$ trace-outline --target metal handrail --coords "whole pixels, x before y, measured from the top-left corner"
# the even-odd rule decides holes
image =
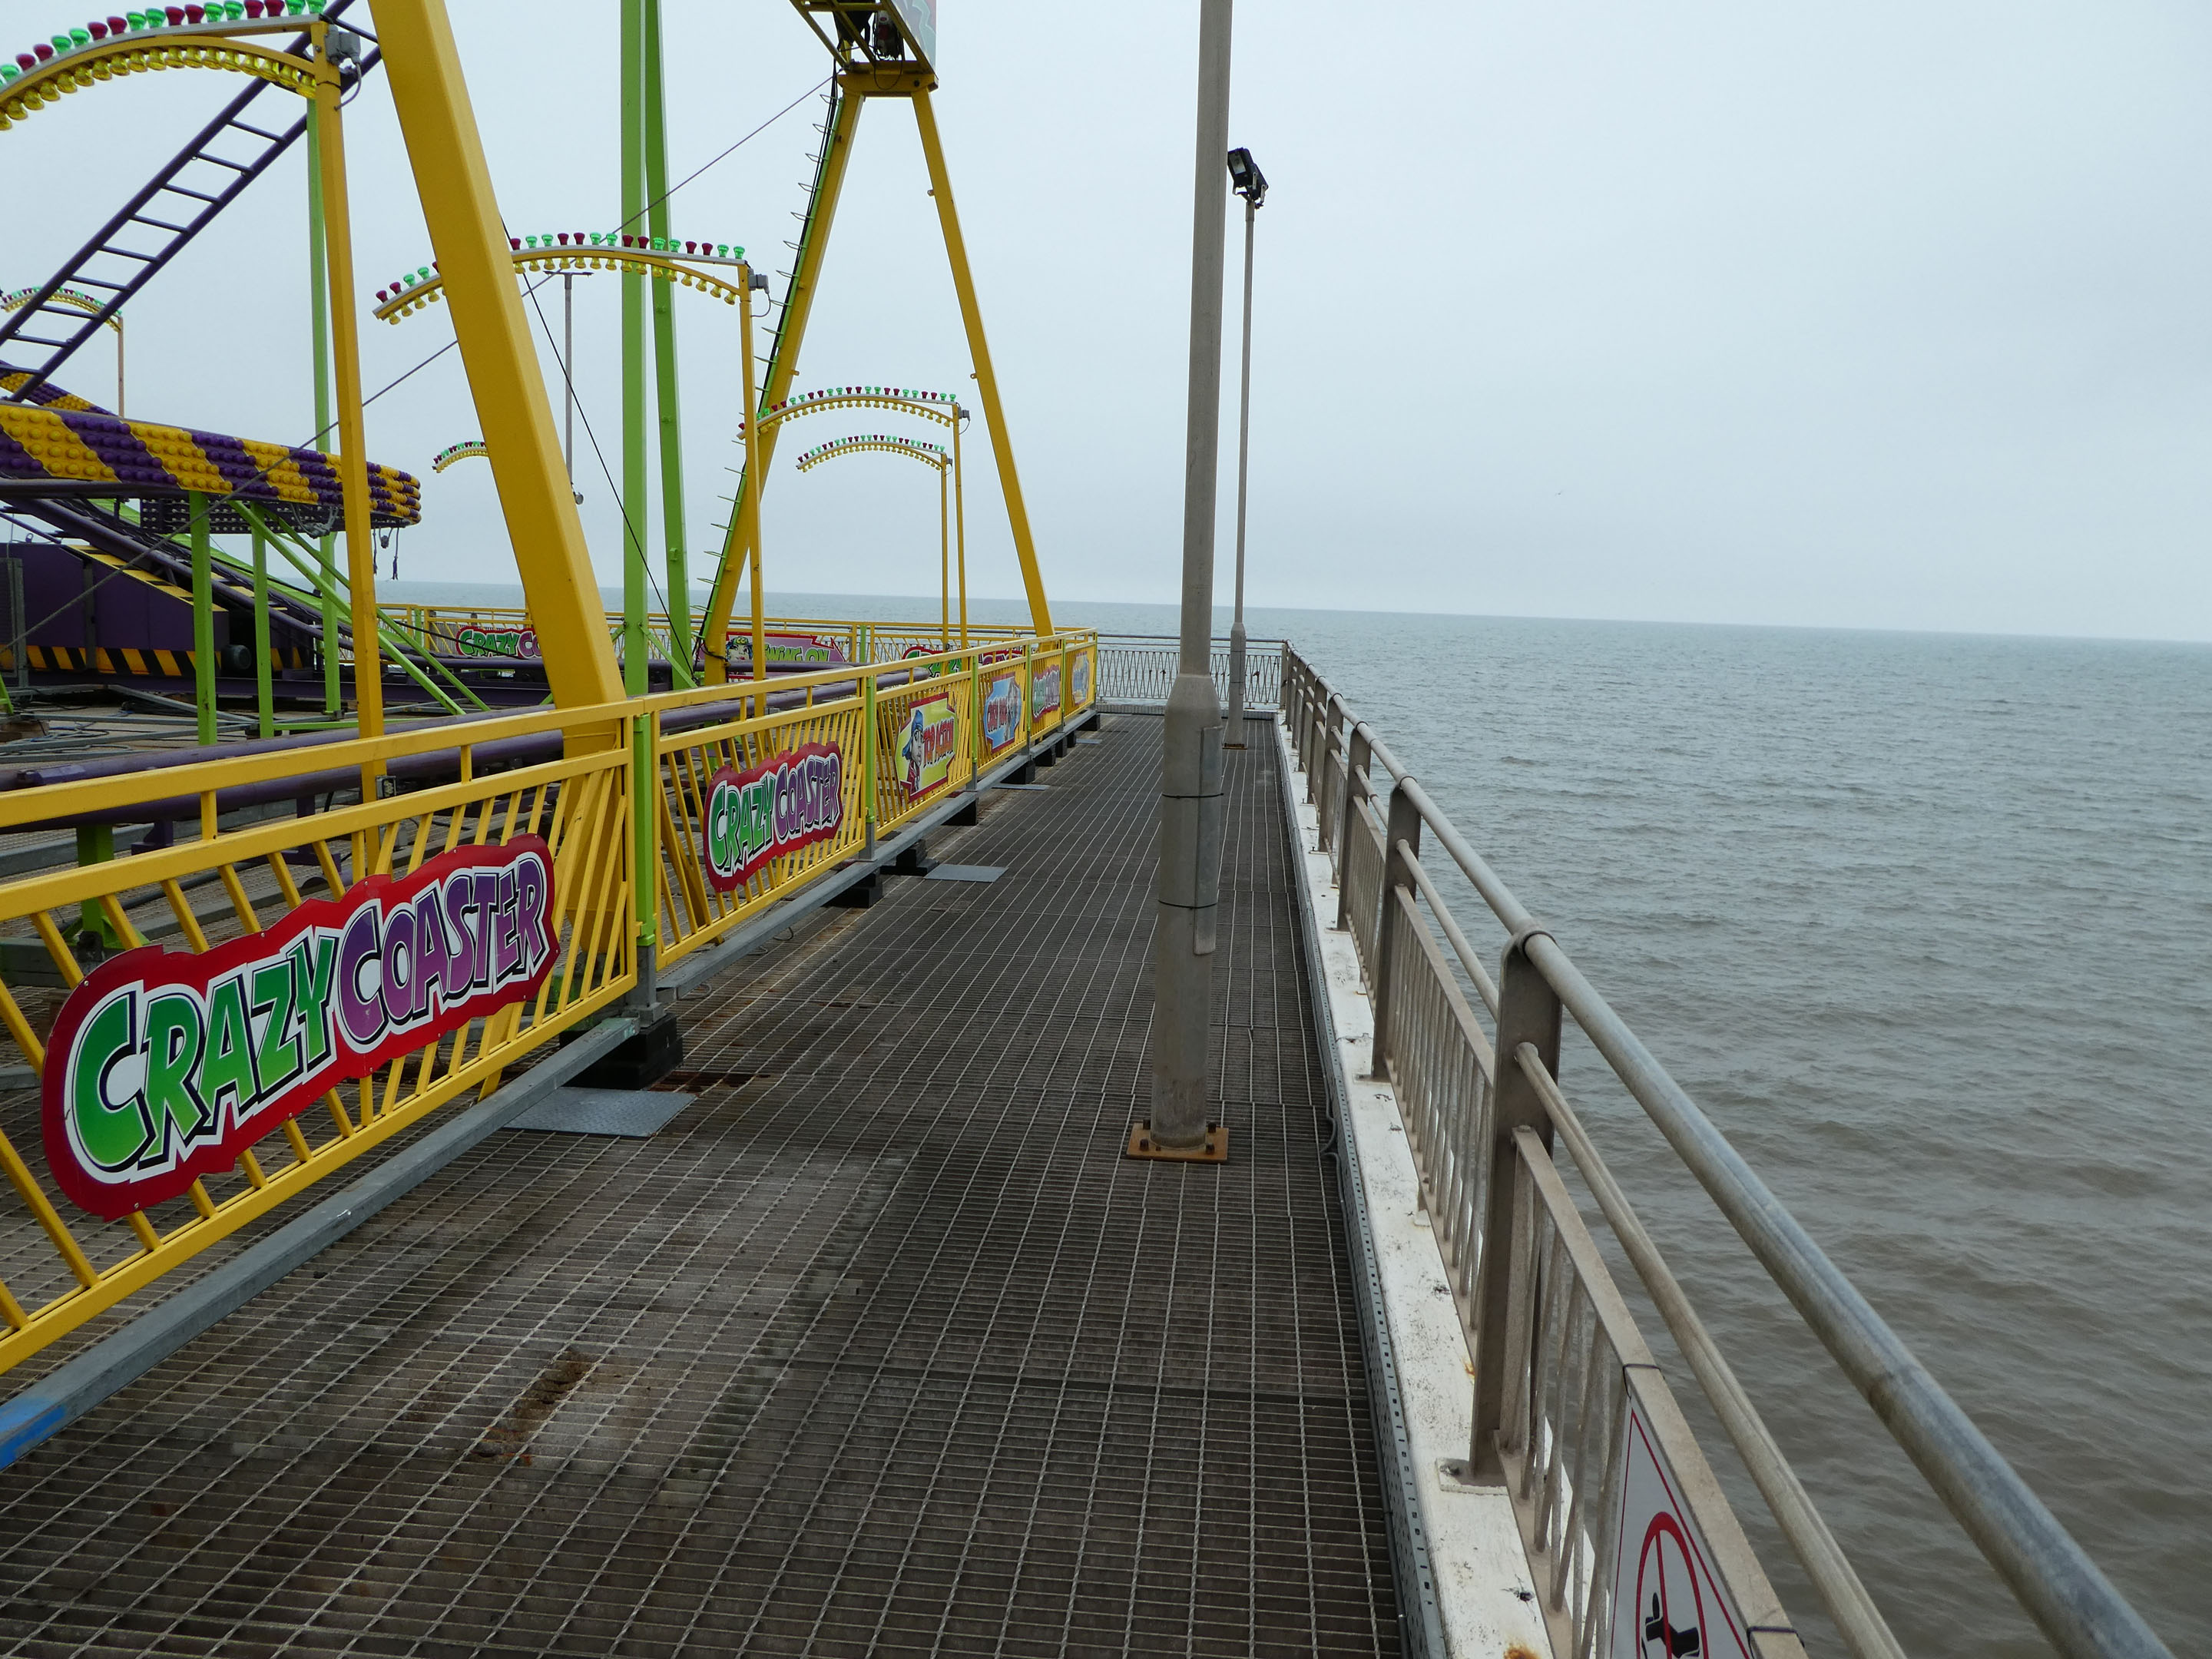
[[[1854,1655],[1904,1659],[1904,1652],[1683,1291],[1534,1046],[1523,1043],[1512,1057],[1542,1097],[1590,1191],[1740,1454],[1759,1490]]]
[[[1344,709],[1346,757],[1352,730],[1364,732],[1370,760],[1382,765],[1430,836],[1445,850],[1662,1134],[2030,1615],[2069,1659],[2172,1659],[2169,1650],[2057,1520],[1671,1076],[1411,775],[1295,650],[1285,648],[1285,704],[1294,731],[1311,721],[1323,754],[1333,752],[1336,710]],[[1842,1588],[1832,1578],[1819,1585],[1824,1600]],[[1441,915],[1432,884],[1423,892]],[[1801,1541],[1777,1510],[1794,1547]],[[1838,1613],[1849,1640],[1853,1626]]]

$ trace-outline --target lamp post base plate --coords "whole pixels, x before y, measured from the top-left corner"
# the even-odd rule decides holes
[[[1228,1160],[1229,1132],[1225,1124],[1209,1124],[1203,1142],[1188,1147],[1168,1147],[1154,1143],[1151,1134],[1149,1120],[1141,1120],[1131,1127],[1125,1151],[1127,1157],[1156,1160],[1223,1164]]]

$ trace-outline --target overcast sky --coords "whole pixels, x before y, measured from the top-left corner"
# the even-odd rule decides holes
[[[2197,6],[1997,0],[1820,7],[1750,0],[1348,7],[1279,1],[1240,10],[1231,132],[1266,167],[1255,329],[1251,596],[1271,605],[2212,638],[2212,15]],[[944,0],[937,103],[1048,586],[1069,598],[1171,601],[1179,563],[1195,0],[1099,7]],[[131,308],[131,414],[296,441],[310,431],[301,161],[292,157]],[[503,209],[515,231],[605,228],[617,222],[616,4],[461,3],[455,17]],[[909,111],[888,100],[866,112],[799,382],[968,387],[969,364]],[[3,134],[9,202],[0,287],[40,281],[238,82],[177,72],[100,85]],[[911,463],[876,456],[795,473],[797,450],[889,421],[824,416],[793,428],[765,499],[771,588],[911,593],[934,588],[935,483]],[[669,0],[672,171],[687,174],[820,80],[825,55],[783,0]],[[806,102],[676,197],[677,233],[782,252],[803,199],[819,104]],[[714,547],[738,406],[733,312],[680,294],[692,549]],[[362,294],[431,257],[380,76],[347,112]],[[401,538],[405,577],[514,580],[488,469],[471,463],[426,482],[427,522]],[[452,353],[371,410],[371,453],[427,477],[434,451],[479,431]],[[610,467],[619,448],[614,283],[579,283],[578,381]],[[971,447],[970,561],[978,592],[1019,591],[988,459]],[[392,326],[364,322],[365,380],[380,387],[451,337],[440,307]],[[618,578],[618,520],[581,438],[586,524],[603,575]],[[72,20],[50,0],[0,0],[15,48]],[[64,378],[106,402],[113,360],[99,347]],[[1224,370],[1233,444],[1234,293]],[[1234,482],[1224,448],[1222,592]]]

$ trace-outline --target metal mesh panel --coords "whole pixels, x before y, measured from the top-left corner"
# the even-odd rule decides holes
[[[1493,1064],[1492,1049],[1408,892],[1393,888],[1385,901],[1400,907],[1396,922],[1389,931],[1392,956],[1387,1050],[1390,1073],[1450,1286],[1466,1322],[1477,1284],[1483,1218],[1486,1212]]]
[[[1363,802],[1355,808],[1340,861],[1343,903],[1362,967],[1371,982],[1375,971],[1375,953],[1379,921],[1383,866],[1382,830],[1373,822],[1369,804]]]
[[[1624,1446],[1620,1433],[1630,1385],[1626,1361],[1651,1372],[1648,1353],[1626,1325],[1626,1311],[1540,1145],[1528,1146],[1516,1164],[1510,1394],[1503,1444],[1511,1493],[1560,1659],[1587,1659],[1612,1650],[1611,1519],[1617,1506]]]
[[[1316,786],[1317,836],[1320,847],[1330,852],[1340,881],[1342,877],[1342,849],[1335,845],[1340,833],[1344,794],[1348,782],[1346,758],[1332,746],[1323,754]]]
[[[1220,1168],[1136,1162],[1121,1155],[1128,1121],[1146,1107],[1152,847],[1159,723],[1126,716],[1054,767],[1048,792],[989,796],[980,827],[932,843],[1008,872],[993,884],[896,882],[872,910],[827,913],[683,1004],[693,1104],[651,1139],[495,1136],[19,1463],[0,1490],[0,1649],[20,1653],[982,1653],[1395,1654],[1399,1640],[1368,1401],[1337,1208],[1273,748],[1232,752],[1213,1039],[1233,1160]]]
[[[1171,636],[1123,638],[1103,636],[1101,641],[1099,696],[1111,702],[1164,703],[1179,671],[1179,646]],[[1249,642],[1247,647],[1245,706],[1249,710],[1279,707],[1283,694],[1284,648],[1280,642]],[[1218,697],[1225,707],[1230,691],[1230,652],[1226,641],[1216,641],[1210,653],[1210,666]]]

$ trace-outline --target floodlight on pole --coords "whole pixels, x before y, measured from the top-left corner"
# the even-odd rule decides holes
[[[1257,210],[1267,197],[1267,181],[1248,149],[1240,147],[1227,152],[1227,167],[1234,190],[1246,203],[1234,604],[1230,652],[1226,747],[1243,748],[1248,640],[1244,617],[1245,563],[1255,222]]]
[[[1267,187],[1265,177],[1256,165],[1249,149],[1240,147],[1228,152],[1227,165],[1235,192],[1245,199],[1251,209],[1264,204]]]

